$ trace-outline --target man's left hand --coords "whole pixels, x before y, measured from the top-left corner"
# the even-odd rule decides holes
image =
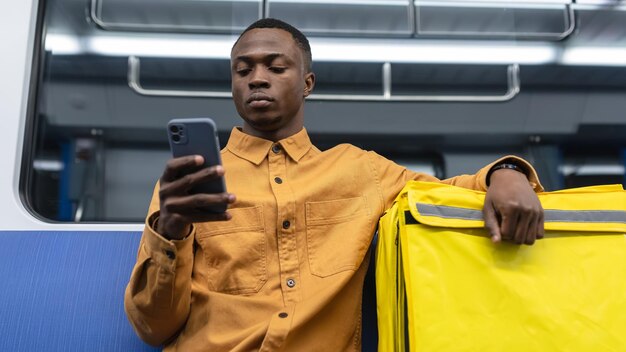
[[[487,190],[483,212],[486,227],[490,233],[492,241],[496,243],[505,240],[520,244],[532,245],[536,239],[544,238],[544,212],[540,202],[524,174],[514,170],[502,169],[493,172],[490,176],[490,185]]]

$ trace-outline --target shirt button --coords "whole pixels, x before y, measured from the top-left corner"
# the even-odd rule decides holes
[[[283,221],[282,225],[283,229],[289,229],[290,227],[290,221],[286,220],[284,221]]]
[[[283,181],[282,180],[280,177],[275,177],[274,180],[277,184],[282,184]]]
[[[278,144],[274,144],[272,147],[272,151],[276,154],[280,153],[281,149],[280,145]]]
[[[291,288],[293,288],[296,284],[295,280],[293,279],[288,279],[286,282],[287,286]]]
[[[282,312],[277,315],[281,318],[287,318],[288,316],[289,315],[285,312]]]
[[[164,252],[169,259],[174,260],[176,257],[175,253],[173,251],[169,250],[165,250]]]

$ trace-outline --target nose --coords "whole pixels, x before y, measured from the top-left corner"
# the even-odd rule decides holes
[[[250,89],[269,88],[270,84],[266,74],[263,69],[254,69],[250,77],[250,80],[248,84]]]

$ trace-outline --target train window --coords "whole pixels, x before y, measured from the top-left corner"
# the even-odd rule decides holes
[[[36,90],[37,100],[31,117],[30,140],[24,154],[27,167],[22,174],[22,189],[27,205],[38,217],[52,221],[75,222],[139,222],[143,220],[153,187],[170,155],[164,128],[169,119],[177,117],[211,116],[217,122],[222,146],[226,142],[231,127],[241,124],[233,105],[227,97],[230,91],[229,56],[230,47],[240,32],[268,9],[279,12],[304,3],[253,0],[160,1],[149,5],[144,1],[92,0],[88,1],[48,0],[43,3],[42,49],[37,57],[39,72]],[[378,94],[382,83],[378,64],[321,63],[317,65],[320,93],[335,94],[339,93]],[[312,131],[312,137],[326,147],[359,139],[346,135],[330,135]],[[425,170],[435,170],[423,157],[412,162]],[[408,27],[408,0],[404,4],[404,32]],[[403,6],[384,6],[396,16]],[[212,97],[203,96],[206,91],[214,93]],[[320,12],[324,6],[313,5]],[[329,80],[334,80],[334,84],[324,84]]]
[[[512,152],[533,161],[548,190],[594,182],[607,184],[623,177],[623,154],[626,116],[626,5],[609,1],[531,0],[504,1],[442,0],[161,0],[153,3],[142,0],[41,0],[40,50],[36,50],[34,80],[20,184],[26,205],[36,216],[49,221],[78,222],[142,222],[152,190],[170,154],[164,126],[171,118],[209,116],[216,121],[221,142],[224,146],[232,127],[242,124],[230,97],[230,49],[240,32],[256,19],[270,16],[284,19],[302,29],[311,41],[317,85],[306,106],[307,130],[320,150],[345,142],[378,152],[413,169],[443,177],[472,172],[494,158]],[[576,157],[584,154],[599,159],[610,157],[609,166],[591,179]]]

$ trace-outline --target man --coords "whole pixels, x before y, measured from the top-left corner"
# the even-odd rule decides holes
[[[296,29],[281,21],[266,19],[252,24],[232,47],[231,58],[233,100],[243,121],[242,129],[233,129],[226,148],[222,152],[223,166],[198,171],[202,157],[192,156],[170,160],[155,190],[135,266],[125,296],[126,312],[137,333],[147,342],[154,345],[166,344],[165,351],[360,351],[361,286],[368,263],[366,255],[379,218],[408,180],[438,181],[434,177],[409,171],[372,152],[367,152],[350,145],[340,145],[323,153],[312,145],[304,128],[304,101],[314,88],[316,78],[311,70],[311,54],[307,39]],[[532,168],[520,159],[508,156],[482,169],[475,175],[465,175],[442,181],[468,188],[488,190],[485,208],[486,223],[495,243],[502,238],[529,245],[543,236],[543,212],[531,185],[538,191],[541,187]],[[187,191],[195,184],[224,175],[229,193],[188,195]],[[198,209],[224,202],[230,206],[226,214],[209,214]]]

